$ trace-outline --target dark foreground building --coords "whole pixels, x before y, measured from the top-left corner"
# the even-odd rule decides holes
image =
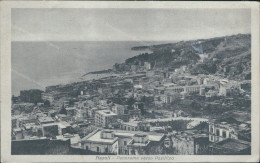
[[[215,143],[211,144],[209,147],[209,151],[211,155],[250,155],[251,153],[251,143],[249,142],[244,141],[235,139],[230,139],[231,138]]]
[[[34,140],[26,140],[12,141],[11,144],[11,154],[14,155],[60,155],[69,154],[70,152],[70,140],[65,141],[59,140],[41,139],[36,139]]]

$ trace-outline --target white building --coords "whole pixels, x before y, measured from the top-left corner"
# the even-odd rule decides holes
[[[94,152],[108,154],[118,154],[118,138],[116,137],[115,136],[114,132],[109,130],[97,130],[82,139],[81,144],[83,149],[88,150]]]
[[[98,110],[100,111],[96,111],[95,116],[95,125],[99,127],[109,127],[109,126],[111,123],[116,121],[116,116],[118,115],[109,110]]]
[[[114,104],[116,105],[112,107],[112,112],[118,115],[124,115],[125,111],[125,107],[126,108],[124,105]]]
[[[210,122],[209,125],[209,141],[212,142],[218,142],[229,138],[234,139],[238,139],[238,135],[235,129],[229,124],[227,124],[227,122],[216,123],[214,122]]]
[[[150,70],[151,68],[151,63],[147,62],[144,62],[144,65],[146,70]]]

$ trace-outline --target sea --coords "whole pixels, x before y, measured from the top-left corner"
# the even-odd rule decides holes
[[[63,42],[59,42],[12,42],[11,47],[12,83],[12,94],[16,96],[19,95],[20,90],[37,89],[45,90],[46,86],[69,83],[82,80],[81,76],[89,72],[90,72],[112,68],[115,63],[123,63],[128,58],[144,53],[152,53],[148,50],[136,51],[131,50],[132,47],[139,46],[146,46],[177,42],[175,41],[92,41],[70,42],[69,41]],[[95,78],[95,75],[90,75],[87,79]]]

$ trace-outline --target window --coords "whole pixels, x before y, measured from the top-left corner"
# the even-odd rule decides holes
[[[224,138],[226,138],[226,131],[222,131],[224,132],[222,133]]]
[[[213,128],[211,126],[210,131],[212,134],[213,132]]]
[[[220,132],[218,128],[216,131],[216,135],[219,136],[220,134]]]
[[[231,134],[229,132],[229,138],[231,138]]]
[[[87,145],[85,149],[88,150],[88,146]]]
[[[124,141],[124,145],[126,146],[127,145],[127,141]]]
[[[128,153],[128,151],[126,149],[125,152],[126,156]]]
[[[211,136],[211,140],[213,141],[213,136]]]
[[[108,147],[105,148],[105,153],[108,153]]]
[[[97,148],[97,152],[100,152],[100,150],[98,146]]]
[[[128,131],[130,131],[130,127],[128,127]]]

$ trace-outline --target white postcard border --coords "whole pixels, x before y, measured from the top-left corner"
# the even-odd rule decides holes
[[[97,162],[131,162],[135,161],[140,162],[196,162],[200,161],[205,162],[218,162],[222,161],[233,162],[254,162],[259,160],[259,92],[260,94],[259,85],[260,74],[259,63],[259,3],[255,2],[156,2],[152,1],[146,2],[137,2],[131,1],[125,2],[119,1],[115,2],[107,1],[109,2],[101,1],[92,2],[88,1],[86,2],[79,1],[75,2],[67,1],[62,2],[54,1],[35,2],[31,1],[4,2],[0,2],[1,10],[1,54],[1,90],[1,103],[1,161],[6,162],[37,162],[41,161],[48,162]],[[148,156],[127,156],[127,159],[118,159],[117,156],[113,156],[108,160],[102,160],[94,155],[16,155],[11,155],[11,9],[13,8],[188,8],[251,8],[251,24],[252,58],[252,110],[251,114],[252,132],[252,153],[250,156],[244,155],[231,155],[227,156],[217,155],[167,155],[172,158],[167,159],[167,158],[162,159],[158,158],[165,155],[155,156],[150,155]],[[141,160],[146,158],[148,160]]]

